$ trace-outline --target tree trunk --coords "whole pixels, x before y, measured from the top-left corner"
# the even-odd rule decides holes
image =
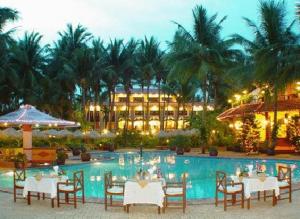
[[[167,115],[165,127],[164,129],[167,130],[168,128],[169,114],[169,100],[170,96],[168,93],[167,98],[168,98],[167,101],[167,108],[166,106],[167,110]]]
[[[177,110],[176,114],[175,125],[175,129],[178,129],[179,115],[180,105],[180,101],[178,98],[177,103],[177,108],[176,112]]]
[[[149,131],[149,118],[150,116],[149,113],[150,115],[149,110],[149,98],[150,86],[150,82],[148,79],[147,86],[147,100],[146,115],[146,130]]]
[[[163,96],[164,96],[163,109],[163,114],[162,123],[162,127],[161,125],[162,129],[160,130],[165,130],[165,118],[166,116],[165,111],[166,105],[166,101],[165,96],[166,98],[166,94],[164,91]]]
[[[272,132],[272,136],[271,141],[272,139],[271,147],[272,149],[276,149],[275,148],[277,141],[278,124],[277,118],[278,110],[278,89],[276,85],[274,87],[274,99],[275,97],[274,104],[274,122]]]
[[[145,131],[145,109],[143,108],[145,108],[144,104],[145,106],[144,101],[145,103],[144,92],[144,84],[141,85],[142,93],[142,99],[143,97],[142,105],[142,109],[143,113],[142,114],[143,116],[142,127],[143,125],[142,130]]]
[[[115,89],[114,86],[111,90],[111,93],[112,99],[110,104],[109,115],[108,130],[111,131],[112,129],[112,116],[114,112],[115,96]]]
[[[163,125],[162,121],[161,108],[161,89],[160,91],[161,87],[160,89],[160,83],[162,82],[158,81],[158,93],[159,99],[158,97],[159,101],[158,105],[159,111],[158,109],[159,116],[160,126],[160,130],[162,130],[162,123]]]
[[[192,100],[192,106],[191,115],[190,119],[191,117],[190,122],[190,126],[191,128],[193,124],[194,114],[194,109],[195,101],[195,97],[193,97]]]

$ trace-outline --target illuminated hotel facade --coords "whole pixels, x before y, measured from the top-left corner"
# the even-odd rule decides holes
[[[183,129],[189,126],[188,120],[192,114],[196,115],[203,110],[203,104],[198,101],[189,102],[179,106],[176,95],[167,95],[161,92],[160,96],[157,89],[150,89],[149,94],[149,99],[147,99],[147,94],[145,89],[143,93],[141,89],[132,89],[129,99],[130,100],[128,113],[128,128],[132,130],[156,132],[160,130],[170,130],[179,129]],[[100,106],[90,106],[89,109],[88,117],[90,121],[100,122],[98,127],[101,129],[109,127],[113,130],[119,130],[124,129],[126,116],[126,104],[127,96],[123,89],[117,89],[115,96],[114,111],[111,120],[111,124],[108,124],[107,120],[108,116],[101,115],[91,116],[94,112],[100,111]],[[213,110],[213,108],[210,104],[207,108],[209,110]]]
[[[264,98],[265,91],[259,88],[248,94],[244,94],[252,100],[248,103],[242,103],[235,107],[233,107],[220,114],[217,118],[221,121],[226,121],[230,123],[230,127],[237,130],[240,130],[243,124],[242,120],[245,116],[250,114],[253,115],[259,126],[259,138],[260,142],[271,139],[271,135],[272,129],[274,122],[274,104],[266,102]],[[277,120],[278,124],[277,143],[275,150],[280,151],[286,152],[295,151],[294,147],[290,143],[288,137],[288,127],[292,121],[295,121],[297,128],[296,132],[300,135],[300,81],[298,81],[288,85],[285,90],[280,92],[278,96],[278,105]],[[234,95],[239,98],[243,95]]]

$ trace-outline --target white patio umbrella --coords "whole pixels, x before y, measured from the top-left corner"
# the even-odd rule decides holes
[[[93,130],[94,131],[91,131],[86,135],[90,138],[96,139],[101,137],[99,133],[98,132]]]
[[[32,136],[35,137],[45,138],[48,136],[46,135],[41,131],[37,129],[33,130],[32,131]]]
[[[43,135],[44,134],[47,136],[58,136],[59,135],[59,131],[58,131],[54,129],[51,129],[43,131]]]
[[[17,131],[16,129],[9,127],[11,128],[8,128],[2,131],[2,135],[6,137],[11,137],[20,138],[22,135],[22,133]]]
[[[63,130],[62,130],[58,132],[58,136],[64,137],[68,137],[73,135],[73,133],[72,132],[65,129]]]
[[[75,130],[77,131],[73,132],[73,137],[78,138],[82,138],[84,136],[82,132],[79,130]]]
[[[39,126],[55,126],[53,127],[77,126],[75,122],[58,119],[38,110],[34,107],[30,105],[22,105],[19,109],[15,111],[2,116],[0,116],[0,123],[6,126],[9,125],[18,126],[22,125],[23,135],[23,148],[28,160],[32,160],[32,125]]]

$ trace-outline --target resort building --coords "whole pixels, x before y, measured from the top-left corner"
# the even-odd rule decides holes
[[[234,96],[235,101],[240,103],[239,105],[231,108],[220,114],[217,119],[221,121],[227,121],[230,127],[237,130],[241,129],[243,123],[243,119],[248,115],[254,115],[254,120],[258,123],[259,133],[259,139],[261,143],[271,138],[272,129],[274,122],[274,103],[268,103],[265,99],[265,93],[268,88],[267,86],[264,88],[258,88],[247,94],[246,90],[241,94],[237,94]],[[277,145],[275,149],[278,153],[293,152],[295,148],[290,140],[288,128],[293,124],[295,134],[299,136],[300,134],[300,82],[294,82],[296,83],[289,84],[284,91],[279,93],[278,98],[278,116],[277,120],[279,125],[278,130],[278,134]],[[228,100],[231,104],[234,100]]]
[[[125,91],[122,89],[117,89],[116,92],[114,106],[114,111],[109,126],[108,116],[100,112],[100,106],[89,105],[88,120],[99,124],[95,126],[100,128],[111,127],[111,129],[116,130],[123,129],[126,122],[126,118],[128,118],[128,127],[129,129],[133,130],[156,132],[160,130],[167,130],[182,129],[189,126],[188,118],[192,115],[196,115],[203,110],[203,104],[198,101],[189,102],[184,104],[179,104],[177,96],[164,94],[162,91],[159,95],[158,89],[149,89],[149,97],[147,100],[147,93],[146,88],[143,93],[141,89],[132,89],[129,99],[129,107],[127,111],[126,103],[127,97]],[[213,106],[209,105],[206,109],[213,110]],[[126,112],[129,112],[128,117],[127,116]],[[108,103],[104,106],[108,107]]]

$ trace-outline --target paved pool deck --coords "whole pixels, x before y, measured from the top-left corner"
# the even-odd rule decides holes
[[[20,199],[14,204],[12,194],[0,192],[0,219],[78,219],[90,219],[94,218],[113,219],[134,219],[169,218],[167,219],[185,218],[189,219],[194,218],[210,218],[241,219],[245,218],[258,219],[272,219],[281,218],[292,219],[296,219],[300,218],[300,191],[295,191],[293,194],[293,202],[289,204],[287,200],[278,201],[276,206],[272,207],[272,199],[268,198],[266,202],[262,201],[252,200],[250,210],[240,208],[240,206],[229,207],[227,211],[224,212],[222,203],[218,207],[214,207],[213,200],[202,202],[195,204],[189,204],[184,215],[180,209],[167,209],[165,214],[157,215],[157,208],[153,206],[132,206],[130,210],[129,214],[125,213],[122,208],[117,207],[111,208],[106,211],[104,210],[104,206],[98,202],[94,203],[79,204],[77,209],[74,209],[73,206],[68,206],[64,205],[58,209],[56,206],[52,210],[50,200],[37,200],[33,198],[30,206],[28,206],[26,200]]]

